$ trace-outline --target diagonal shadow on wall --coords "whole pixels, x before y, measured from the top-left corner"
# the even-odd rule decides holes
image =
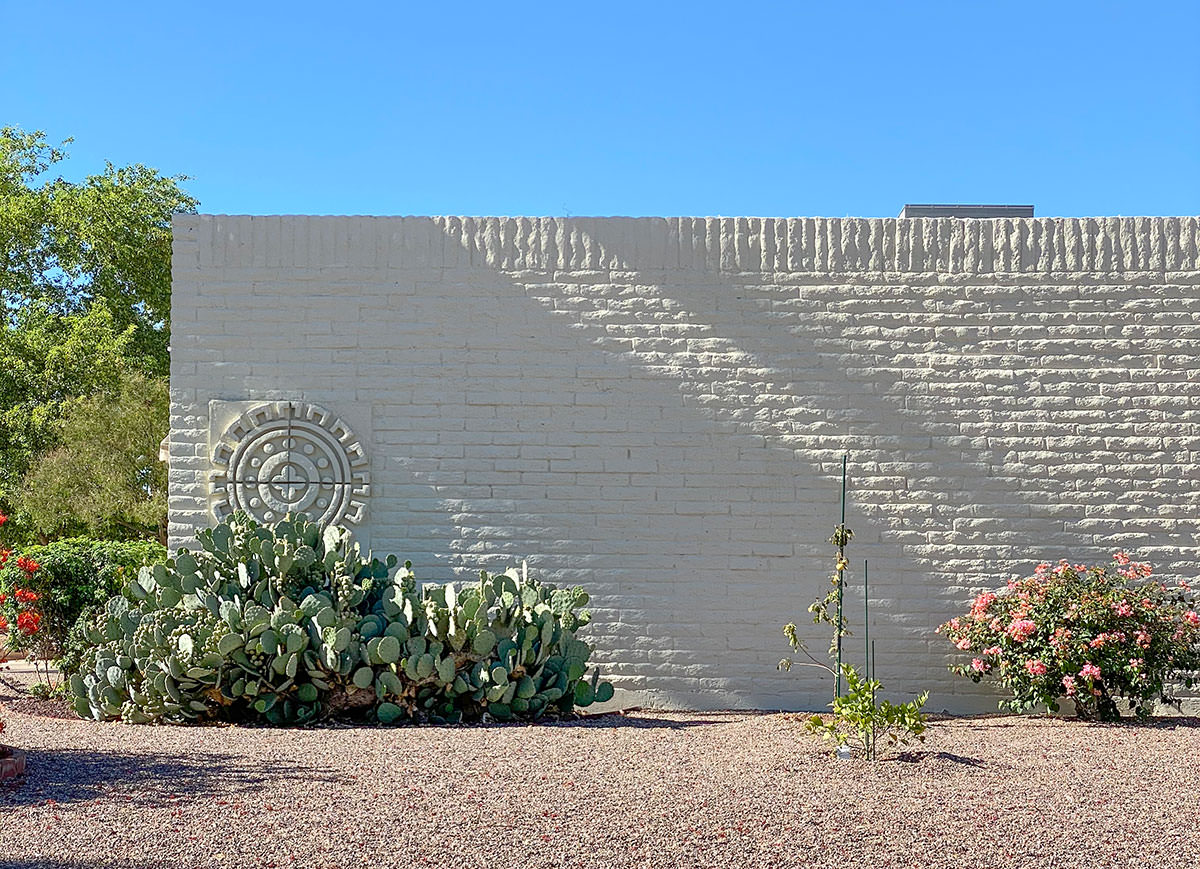
[[[921,656],[912,641],[897,643],[905,652],[892,673],[937,672],[946,657],[931,628],[961,608],[963,597],[979,586],[995,586],[1042,557],[1102,558],[1118,546],[1160,547],[1166,554],[1189,542],[1194,530],[1162,519],[1160,507],[1140,504],[1139,479],[1170,457],[1165,451],[1112,443],[1136,434],[1145,410],[1112,391],[1157,363],[1136,342],[1111,335],[1111,305],[1146,293],[1140,286],[1109,288],[1091,300],[1075,286],[988,278],[973,284],[919,275],[891,285],[836,283],[829,277],[779,285],[771,278],[668,270],[612,277],[603,292],[588,293],[569,286],[526,285],[544,307],[590,331],[595,342],[633,363],[678,379],[692,402],[795,453],[796,460],[820,469],[833,443],[855,455],[857,497],[867,520],[871,545],[855,550],[885,568],[874,572],[873,588],[885,610],[884,640],[925,636],[934,646]],[[1095,521],[1087,508],[1105,485],[1131,516],[1152,517],[1152,522]],[[619,263],[629,258],[605,232],[621,221],[584,221],[602,261]],[[1068,354],[1047,365],[1043,344],[1069,346]],[[1084,460],[1108,479],[1078,476]],[[1114,365],[1113,349],[1129,352]]]
[[[448,292],[406,300],[413,321],[451,324],[441,334],[412,342],[392,334],[391,374],[408,386],[404,408],[377,410],[374,420],[377,494],[371,543],[377,550],[408,553],[420,577],[470,576],[480,565],[498,569],[528,555],[531,569],[555,581],[585,584],[594,597],[595,622],[588,632],[606,676],[643,681],[655,701],[705,707],[820,707],[827,690],[812,671],[778,674],[774,667],[787,648],[780,630],[783,621],[800,618],[828,575],[830,548],[823,543],[837,517],[838,482],[829,468],[797,463],[792,451],[690,402],[680,383],[597,345],[586,326],[548,311],[527,286],[493,269],[482,269]],[[479,288],[480,298],[462,300],[469,287]]]
[[[1033,279],[972,285],[931,276],[909,276],[892,285],[839,283],[848,277],[734,275],[681,269],[636,270],[613,221],[570,220],[571,231],[600,252],[590,273],[493,267],[449,232],[442,221],[405,219],[397,268],[364,298],[352,272],[321,291],[360,302],[345,315],[355,331],[344,350],[359,368],[328,375],[330,391],[354,384],[358,401],[372,404],[377,495],[372,507],[372,546],[413,555],[419,574],[440,580],[531,555],[531,566],[558,581],[587,583],[598,603],[594,638],[619,682],[652,686],[651,699],[701,706],[821,706],[827,691],[810,673],[783,677],[772,670],[784,647],[778,628],[821,592],[830,564],[825,539],[836,519],[838,461],[844,449],[852,451],[854,560],[870,557],[883,676],[900,689],[934,688],[933,704],[968,709],[973,690],[945,674],[943,642],[931,633],[978,586],[994,586],[1038,557],[1098,555],[1116,540],[1090,515],[1083,485],[1130,490],[1130,480],[1077,480],[1080,456],[1099,455],[1096,467],[1121,464],[1088,418],[1132,435],[1138,409],[1110,400],[1103,379],[1083,379],[1104,360],[1077,330],[1092,310],[1113,303]],[[1043,312],[1045,340],[1060,340],[1069,328],[1078,352],[1058,370],[1034,368],[1010,347],[1030,310]],[[1131,523],[1125,544],[1175,543]],[[1115,492],[1133,518],[1161,506]],[[998,330],[980,323],[988,313],[1004,315]],[[1108,369],[1118,381],[1139,361]],[[280,364],[305,347],[280,349]],[[1073,445],[1053,441],[1065,429]]]
[[[1012,488],[979,476],[978,466],[956,459],[957,483],[912,514],[919,531],[901,532],[872,528],[871,488],[903,485],[879,468],[898,451],[921,452],[927,474],[935,467],[931,434],[912,431],[915,417],[872,393],[887,377],[845,381],[854,354],[818,352],[816,378],[777,346],[778,316],[757,323],[754,310],[739,312],[736,340],[724,337],[712,312],[724,309],[739,290],[715,275],[656,275],[644,285],[599,274],[594,285],[481,267],[471,279],[459,277],[458,296],[432,293],[410,302],[417,321],[452,323],[453,328],[393,358],[396,374],[429,398],[411,402],[398,427],[384,413],[375,420],[377,451],[396,448],[384,486],[398,516],[375,531],[375,548],[417,553],[418,570],[465,572],[484,562],[495,566],[534,552],[531,565],[559,581],[581,581],[598,594],[594,638],[601,650],[621,650],[612,673],[651,685],[658,700],[696,705],[821,706],[826,690],[810,672],[781,676],[773,668],[784,648],[778,627],[820,593],[827,575],[829,548],[822,542],[836,520],[838,463],[843,448],[855,451],[857,483],[850,524],[859,530],[855,553],[871,557],[876,570],[886,676],[916,686],[945,661],[931,630],[967,594],[963,587],[938,583],[903,544],[907,533],[934,549],[938,528],[948,528],[962,499],[990,488],[1000,503],[1012,503]],[[438,435],[414,458],[413,420],[434,420]],[[785,342],[804,344],[828,336],[788,332]],[[560,355],[562,364],[546,364],[546,351]]]

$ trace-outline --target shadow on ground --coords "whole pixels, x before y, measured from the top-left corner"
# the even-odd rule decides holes
[[[525,721],[487,722],[476,721],[453,724],[400,725],[396,728],[399,732],[444,729],[460,731],[518,728],[535,728],[541,730],[572,728],[624,728],[681,730],[694,727],[727,725],[741,720],[749,716],[772,714],[754,710],[727,714],[713,713],[702,718],[694,717],[698,713],[685,713],[691,717],[677,720],[654,717],[641,717],[631,712],[596,713],[583,715],[575,718],[559,719],[544,718],[534,722]],[[334,719],[317,725],[313,729],[380,729],[377,725],[368,722]]]
[[[344,780],[334,772],[275,761],[269,768],[242,762],[240,758],[209,754],[191,755],[143,753],[134,754],[78,749],[43,750],[27,749],[27,779],[23,784],[0,787],[0,808],[42,804],[68,804],[115,797],[150,805],[168,805],[177,799],[216,794],[235,796],[256,792],[266,783],[283,779],[302,779],[306,781],[338,783]]]
[[[884,758],[891,761],[907,763],[917,763],[928,760],[940,760],[962,765],[974,767],[984,767],[985,763],[982,759],[964,756],[944,751],[904,751],[897,753],[893,758]]]
[[[681,720],[652,717],[641,717],[635,714],[617,713],[589,715],[572,720],[551,723],[551,726],[564,727],[582,727],[660,729],[680,730],[694,727],[727,725],[736,722],[749,715],[762,714],[754,712],[745,712],[725,716],[719,715],[709,715],[703,718],[691,717]]]
[[[1144,719],[1139,719],[1126,713],[1119,721],[1100,721],[1094,720],[1088,721],[1069,719],[1080,726],[1107,728],[1115,727],[1122,728],[1163,729],[1167,730],[1182,729],[1200,729],[1200,718],[1189,716],[1156,716]]]

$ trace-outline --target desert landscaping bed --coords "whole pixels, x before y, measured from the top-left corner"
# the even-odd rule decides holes
[[[1044,718],[996,717],[936,721],[920,750],[872,763],[832,760],[789,714],[639,713],[588,717],[569,724],[444,728],[341,727],[301,730],[229,727],[122,726],[58,717],[59,707],[17,695],[12,674],[0,674],[0,706],[10,723],[5,739],[28,752],[27,781],[0,789],[0,850],[14,867],[370,866],[455,865],[486,867],[733,866],[1194,866],[1200,855],[1195,796],[1200,775],[1200,721],[1168,718],[1143,726],[1092,725]]]

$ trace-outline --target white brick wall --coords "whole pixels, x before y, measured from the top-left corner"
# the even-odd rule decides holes
[[[1200,218],[999,219],[557,219],[180,216],[175,221],[172,365],[171,536],[177,546],[208,521],[208,401],[297,398],[323,405],[366,434],[373,482],[365,537],[375,549],[413,559],[420,576],[440,581],[528,557],[532,568],[553,581],[585,584],[595,597],[597,658],[631,701],[702,707],[820,707],[829,689],[811,671],[775,672],[786,645],[778,629],[823,590],[831,563],[827,537],[837,520],[839,457],[851,452],[851,620],[861,627],[861,563],[869,557],[880,676],[899,694],[932,689],[931,710],[994,709],[994,696],[945,672],[948,644],[932,632],[979,588],[996,586],[1042,559],[1098,560],[1117,547],[1129,547],[1171,577],[1196,578],[1200,496]],[[819,654],[828,638],[805,628]]]

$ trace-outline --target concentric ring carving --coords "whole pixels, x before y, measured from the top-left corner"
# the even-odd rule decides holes
[[[268,402],[251,407],[228,427],[213,450],[211,480],[214,516],[219,520],[238,510],[244,511],[260,522],[277,522],[288,513],[305,513],[322,524],[361,524],[365,516],[369,484],[368,460],[357,437],[343,421],[317,405],[298,402]]]

